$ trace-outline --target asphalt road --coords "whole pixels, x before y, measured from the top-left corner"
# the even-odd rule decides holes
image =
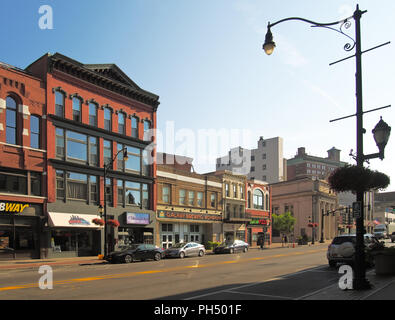
[[[164,259],[160,261],[137,262],[130,264],[109,264],[101,263],[86,265],[53,267],[53,289],[39,289],[40,278],[47,274],[40,274],[38,268],[7,271],[0,271],[0,300],[64,300],[136,300],[155,299],[194,300],[198,299],[211,300],[233,300],[272,299],[279,300],[302,299],[323,288],[336,282],[340,277],[336,269],[330,269],[327,265],[326,254],[327,244],[316,244],[312,246],[305,246],[294,248],[282,248],[266,250],[250,250],[246,253],[215,255],[211,254],[198,258],[193,257],[182,259]]]

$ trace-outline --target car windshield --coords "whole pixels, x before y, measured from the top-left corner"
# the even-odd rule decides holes
[[[354,237],[346,236],[344,237],[335,237],[333,240],[332,244],[339,245],[346,242],[351,242],[355,244],[356,240],[356,238]]]

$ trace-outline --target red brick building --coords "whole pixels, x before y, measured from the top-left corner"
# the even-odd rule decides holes
[[[260,236],[263,236],[265,240],[265,245],[270,245],[272,242],[271,210],[272,196],[271,188],[268,183],[256,180],[247,180],[247,187],[246,212],[251,219],[246,226],[247,231],[246,234],[246,241],[251,246],[257,246],[257,242]]]
[[[73,256],[94,255],[102,252],[104,241],[102,227],[93,223],[93,218],[100,218],[98,207],[104,205],[104,163],[108,164],[106,184],[107,206],[107,219],[117,220],[121,225],[117,228],[107,227],[109,251],[128,244],[132,241],[149,243],[153,241],[155,214],[156,187],[155,183],[156,167],[149,162],[149,158],[155,156],[155,148],[150,147],[155,138],[149,137],[149,129],[156,129],[156,113],[159,103],[158,96],[140,88],[119,68],[113,64],[84,64],[57,53],[53,55],[45,54],[25,69],[46,83],[46,128],[47,134],[46,143],[48,162],[47,180],[48,190],[48,204],[46,215],[48,226],[45,230],[47,241],[44,246],[47,256]],[[124,159],[122,150],[126,150],[128,159]]]
[[[0,250],[0,258],[38,258],[40,254],[42,219],[46,210],[46,188],[45,179],[47,171],[46,166],[47,153],[46,148],[46,125],[45,84],[41,79],[24,70],[9,65],[4,63],[0,63]]]

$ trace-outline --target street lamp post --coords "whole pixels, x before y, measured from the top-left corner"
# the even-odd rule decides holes
[[[363,167],[364,161],[377,157],[384,158],[384,150],[385,144],[389,137],[390,127],[384,123],[378,124],[373,132],[376,137],[382,140],[379,147],[380,151],[378,155],[377,154],[365,156],[363,153],[363,135],[366,131],[363,127],[362,88],[362,66],[361,35],[360,20],[362,15],[368,11],[361,11],[357,5],[356,10],[352,16],[343,20],[330,23],[319,23],[302,18],[294,17],[283,19],[271,24],[269,23],[264,45],[263,48],[268,55],[273,53],[275,46],[270,28],[282,22],[293,20],[297,20],[309,23],[314,27],[324,27],[336,31],[349,38],[354,42],[352,45],[348,43],[343,47],[347,51],[351,51],[355,46],[356,70],[356,107],[357,149],[356,161],[358,167]],[[371,287],[370,284],[366,278],[364,244],[364,214],[362,209],[356,220],[356,242],[355,265],[353,283],[353,289],[367,289]],[[355,40],[343,32],[342,27],[348,28],[351,25],[349,21],[352,17],[355,22]],[[364,208],[364,192],[357,192],[356,199],[360,204],[360,208]],[[340,25],[339,30],[331,27],[335,25]]]
[[[123,149],[119,150],[113,159],[106,164],[105,162],[104,165],[104,171],[103,175],[104,181],[104,201],[103,199],[104,206],[99,205],[99,210],[101,217],[103,214],[104,218],[104,246],[103,253],[104,251],[104,256],[105,258],[108,254],[108,250],[107,231],[107,199],[106,186],[107,172],[115,160],[122,151],[123,155],[123,160],[128,160],[127,149],[125,146]]]

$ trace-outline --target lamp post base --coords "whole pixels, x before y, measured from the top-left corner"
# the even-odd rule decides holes
[[[353,289],[356,290],[367,290],[372,288],[372,286],[368,280],[364,278],[360,279],[353,279]]]

